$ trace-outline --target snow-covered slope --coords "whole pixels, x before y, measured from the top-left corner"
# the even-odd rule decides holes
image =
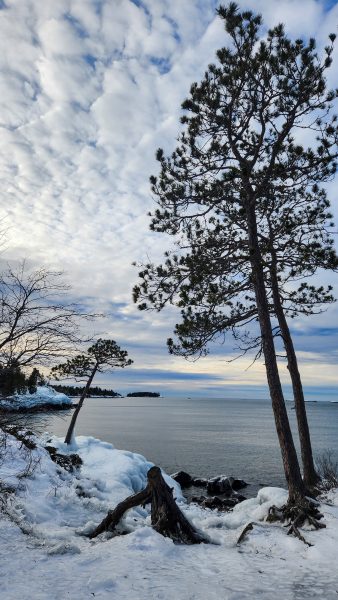
[[[15,394],[12,398],[0,399],[0,408],[4,408],[7,410],[11,410],[15,411],[20,410],[25,410],[41,408],[45,406],[56,406],[54,407],[72,405],[72,400],[64,394],[57,392],[52,388],[48,386],[39,386],[36,392],[32,394],[28,393],[24,394]]]
[[[297,539],[287,536],[286,531],[280,524],[268,524],[263,521],[271,504],[281,505],[286,500],[286,491],[276,488],[264,488],[253,498],[238,504],[230,513],[221,513],[185,503],[177,483],[165,474],[166,481],[173,487],[181,508],[196,527],[202,529],[216,543],[193,546],[179,546],[152,530],[148,509],[138,508],[128,512],[123,522],[130,534],[109,539],[103,535],[92,541],[82,535],[96,525],[117,502],[144,487],[150,463],[141,455],[115,449],[112,445],[90,437],[76,437],[76,446],[68,450],[59,439],[45,437],[32,451],[8,435],[0,469],[3,485],[16,487],[16,494],[10,495],[6,509],[12,520],[4,515],[0,522],[0,570],[1,576],[0,597],[9,600],[63,600],[67,598],[79,600],[94,598],[121,600],[244,600],[248,599],[279,600],[317,598],[332,600],[338,596],[338,491],[330,495],[331,504],[322,505],[327,529],[316,532],[306,531],[305,536],[314,546],[309,548]],[[82,468],[73,475],[52,462],[43,444],[56,446],[62,452],[77,452],[83,460]],[[243,544],[237,546],[236,541],[245,524],[252,521],[256,524]]]

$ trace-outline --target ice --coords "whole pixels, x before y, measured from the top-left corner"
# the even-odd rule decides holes
[[[64,394],[55,391],[52,387],[46,386],[38,386],[36,392],[31,394],[27,392],[26,394],[14,394],[13,398],[0,399],[0,407],[10,410],[16,410],[40,407],[47,405],[67,405],[71,406],[72,400]]]

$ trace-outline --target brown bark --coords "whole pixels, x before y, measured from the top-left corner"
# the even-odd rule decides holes
[[[148,481],[146,488],[137,494],[129,497],[117,505],[117,507],[107,515],[94,531],[88,536],[92,539],[105,531],[114,531],[118,523],[126,511],[134,507],[151,501],[151,520],[153,528],[159,533],[166,537],[169,537],[175,541],[187,544],[193,544],[207,541],[201,534],[196,531],[178,507],[173,497],[173,490],[167,485],[162,476],[161,471],[158,467],[154,466],[149,470],[147,475]]]
[[[73,433],[78,415],[80,411],[84,401],[87,396],[89,392],[90,387],[97,370],[98,366],[96,363],[91,374],[81,395],[80,399],[74,412],[68,428],[66,436],[64,441],[68,446],[71,442]]]
[[[273,262],[270,271],[271,282],[275,312],[279,325],[288,361],[288,367],[291,379],[293,391],[298,428],[300,442],[304,481],[306,487],[311,489],[319,482],[320,478],[315,469],[308,423],[306,412],[305,402],[302,384],[296,355],[292,339],[284,312],[279,293],[278,282],[276,268],[276,260],[274,254],[272,253]]]
[[[261,254],[258,241],[256,217],[253,199],[249,198],[246,204],[246,209],[248,232],[248,239],[253,281],[262,340],[262,345],[268,382],[276,428],[282,455],[284,470],[289,492],[289,502],[296,502],[305,496],[305,489],[300,470],[287,413],[281,384],[279,376],[268,303],[265,285]]]
[[[112,532],[116,527],[126,511],[137,506],[146,504],[146,503],[150,502],[150,494],[149,485],[145,489],[138,493],[128,497],[124,500],[118,504],[114,510],[109,511],[107,515],[95,529],[89,534],[89,538],[93,539],[102,533],[108,531]]]

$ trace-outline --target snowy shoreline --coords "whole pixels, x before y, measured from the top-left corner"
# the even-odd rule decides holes
[[[42,438],[30,437],[36,448],[30,449],[11,435],[6,436],[6,447],[2,454],[0,479],[3,487],[16,492],[7,494],[5,510],[0,515],[2,581],[0,585],[1,597],[11,600],[24,599],[58,600],[68,597],[83,600],[94,597],[121,600],[165,600],[212,599],[237,600],[257,598],[268,600],[323,598],[330,600],[337,597],[338,579],[336,566],[338,557],[338,490],[331,491],[322,507],[326,528],[318,532],[307,530],[303,533],[314,547],[307,547],[299,540],[288,536],[281,524],[267,524],[264,519],[271,504],[282,506],[288,493],[280,488],[264,487],[256,497],[242,502],[226,513],[199,507],[184,500],[179,485],[166,475],[181,509],[194,526],[207,534],[214,543],[191,546],[175,545],[170,539],[162,537],[151,528],[149,507],[130,510],[123,519],[123,527],[130,533],[110,540],[105,534],[93,541],[82,535],[89,532],[111,508],[127,496],[143,489],[146,483],[146,474],[152,464],[139,454],[116,449],[110,444],[94,438],[82,436],[76,438],[76,445],[69,450],[60,439],[45,434]],[[66,454],[77,452],[83,462],[81,468],[71,473],[54,463],[45,448],[47,444]],[[248,522],[255,522],[254,528],[240,547],[236,544],[239,534]],[[27,579],[32,583],[27,591]]]
[[[41,410],[50,409],[54,410],[71,408],[73,406],[73,402],[69,397],[62,393],[56,392],[51,386],[38,386],[36,393],[14,394],[13,396],[6,398],[0,398],[0,409],[10,412],[31,412]]]

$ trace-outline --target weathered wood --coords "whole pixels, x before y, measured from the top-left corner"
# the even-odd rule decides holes
[[[114,531],[119,522],[127,510],[143,504],[143,505],[150,502],[150,496],[149,485],[145,489],[138,493],[128,497],[124,500],[118,504],[114,510],[109,511],[107,515],[97,527],[90,533],[88,537],[92,539],[96,537],[102,533],[106,531]]]
[[[147,473],[148,483],[151,493],[151,520],[153,528],[164,536],[172,538],[175,542],[182,542],[188,544],[200,543],[207,540],[201,534],[197,532],[186,518],[177,505],[173,497],[173,488],[170,488],[164,480],[159,467],[154,466]]]
[[[237,545],[241,544],[244,539],[249,531],[253,530],[254,523],[252,522],[251,522],[247,524],[242,531],[237,540]]]
[[[162,476],[160,468],[154,466],[147,472],[148,484],[145,489],[138,493],[125,499],[113,510],[109,511],[107,515],[94,531],[88,535],[92,539],[106,531],[113,531],[126,511],[139,505],[151,502],[151,522],[154,529],[165,537],[169,537],[176,542],[191,544],[199,543],[208,541],[202,534],[195,530],[191,524],[186,518],[177,505],[173,496],[173,488],[170,488],[164,480]]]

